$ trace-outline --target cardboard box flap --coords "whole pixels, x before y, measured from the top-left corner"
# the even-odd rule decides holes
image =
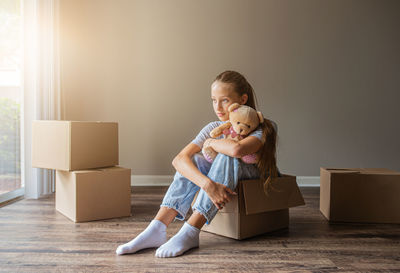
[[[331,173],[351,173],[370,174],[383,174],[396,175],[400,175],[400,172],[399,172],[384,168],[320,168],[327,171]]]
[[[360,173],[363,174],[375,174],[386,175],[384,174],[393,175],[400,175],[400,172],[394,171],[389,169],[381,168],[360,168]]]
[[[360,171],[360,169],[358,168],[320,168],[327,171],[331,173],[359,173]]]
[[[117,166],[111,166],[113,167],[101,168],[95,168],[91,169],[81,170],[74,171],[75,174],[85,173],[96,172],[113,172],[120,171],[124,171],[127,169]]]
[[[297,184],[294,176],[284,175],[272,182],[270,189],[267,195],[264,193],[263,186],[264,182],[260,180],[251,180],[243,181],[242,184],[246,210],[247,215],[283,209],[298,206],[306,204],[305,203]]]

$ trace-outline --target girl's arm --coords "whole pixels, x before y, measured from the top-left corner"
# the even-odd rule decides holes
[[[219,205],[222,203],[228,203],[231,198],[229,194],[237,194],[225,185],[213,181],[208,177],[200,172],[198,168],[195,165],[192,160],[193,155],[201,151],[200,147],[196,144],[190,143],[173,159],[172,164],[177,171],[182,175],[197,185],[206,192],[212,202],[216,205],[218,209],[223,208]]]
[[[235,141],[230,139],[213,139],[210,143],[211,147],[217,152],[233,157],[240,158],[246,155],[252,154],[257,152],[263,145],[260,139],[254,136],[249,136],[239,141]]]
[[[203,188],[208,183],[210,179],[199,171],[199,170],[195,165],[192,160],[193,155],[201,151],[200,147],[195,144],[191,143],[184,147],[181,151],[177,156],[173,159],[172,164],[178,172],[201,188]]]

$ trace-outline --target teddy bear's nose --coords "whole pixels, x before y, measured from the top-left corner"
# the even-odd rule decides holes
[[[240,134],[243,130],[244,129],[240,129]]]

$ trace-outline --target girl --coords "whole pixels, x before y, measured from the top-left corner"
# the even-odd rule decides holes
[[[233,103],[245,104],[256,109],[254,92],[252,87],[240,73],[233,71],[225,71],[216,77],[211,87],[211,96],[214,110],[220,121],[211,122],[203,128],[194,140],[185,147],[174,159],[172,163],[177,171],[164,197],[157,214],[144,231],[131,241],[118,247],[116,251],[118,255],[133,253],[145,248],[158,247],[155,254],[156,257],[174,257],[182,254],[188,250],[199,246],[199,235],[202,225],[210,223],[218,211],[231,199],[239,180],[260,178],[267,182],[263,186],[265,191],[272,178],[278,176],[279,172],[276,166],[276,124],[267,119],[251,134],[239,142],[226,139],[210,139],[210,130],[229,120],[228,107]],[[175,219],[184,220],[198,189],[200,192],[192,208],[193,212],[190,218],[184,224],[177,234],[167,241],[166,227]],[[212,148],[219,153],[211,165],[200,153],[205,140],[209,142]],[[255,153],[262,148],[261,158],[258,164],[246,164],[239,160],[242,156]]]

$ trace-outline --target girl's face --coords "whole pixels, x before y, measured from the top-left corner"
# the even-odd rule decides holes
[[[229,118],[229,114],[228,107],[233,103],[245,104],[248,98],[247,94],[240,95],[234,91],[232,84],[220,82],[221,81],[215,81],[211,87],[211,96],[214,110],[220,121],[227,121]]]

